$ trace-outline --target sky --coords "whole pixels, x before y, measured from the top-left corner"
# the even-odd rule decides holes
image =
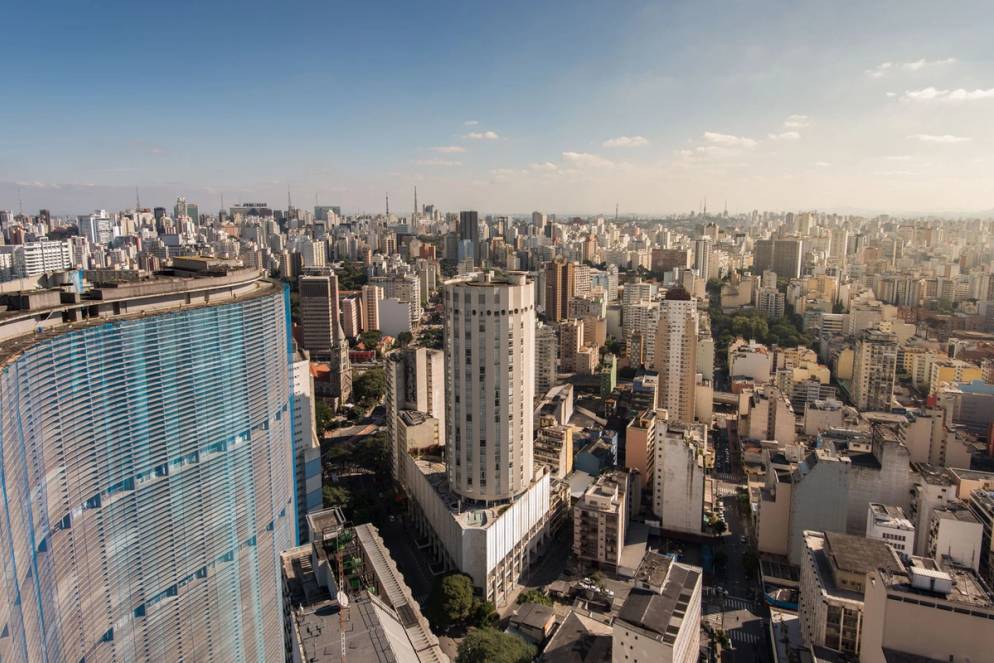
[[[295,205],[338,204],[347,212],[383,210],[387,193],[397,214],[411,211],[415,185],[421,201],[449,210],[471,208],[492,212],[614,213],[651,214],[728,207],[729,211],[804,209],[967,213],[994,209],[994,2],[701,0],[682,2],[321,2],[60,0],[12,3],[4,9],[4,37],[0,42],[0,208],[67,213],[134,206],[136,186],[144,206],[169,205],[181,194],[210,211],[238,201],[261,200],[283,206],[290,191]]]

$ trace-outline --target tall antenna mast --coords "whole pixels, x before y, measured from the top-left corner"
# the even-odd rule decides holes
[[[412,220],[413,221],[417,219],[418,212],[417,189],[416,184],[414,187],[414,210]]]
[[[618,221],[619,215],[619,205],[617,201],[616,203],[615,216],[615,223],[619,222]]]
[[[18,198],[19,212],[19,216],[23,216],[22,190],[20,186],[18,186]]]
[[[386,216],[389,217],[390,212],[389,207],[389,193],[385,194],[386,208]]]
[[[292,204],[290,188],[289,184],[288,183],[287,191],[288,207],[288,211],[292,209]]]
[[[140,198],[139,191],[137,185],[135,189],[136,193],[136,214],[138,213],[141,208]]]

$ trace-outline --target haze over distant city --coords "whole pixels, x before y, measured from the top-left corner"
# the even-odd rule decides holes
[[[345,211],[382,211],[386,192],[398,214],[409,211],[415,184],[422,200],[445,207],[500,211],[555,210],[583,213],[662,213],[698,209],[706,197],[711,209],[825,209],[935,213],[989,212],[994,206],[994,45],[990,38],[994,9],[988,1],[958,2],[955,10],[934,2],[801,2],[791,6],[767,2],[608,3],[454,3],[392,7],[308,2],[289,8],[257,1],[222,7],[182,3],[17,3],[5,9],[6,34],[0,45],[0,76],[7,94],[0,115],[0,208],[69,212],[133,206],[137,186],[144,204],[162,204],[184,195],[208,210],[243,199],[283,203],[289,188],[297,205],[338,204]]]

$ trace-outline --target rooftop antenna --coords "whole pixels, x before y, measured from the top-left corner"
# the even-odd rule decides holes
[[[291,197],[290,187],[288,183],[287,191],[288,207],[288,211],[293,209]]]
[[[385,194],[386,208],[386,215],[388,218],[390,213],[389,209],[389,193]]]
[[[137,185],[135,189],[136,193],[136,214],[141,208],[141,207],[139,191]]]
[[[724,216],[727,216],[728,212],[727,203],[727,197],[724,202]]]
[[[619,222],[618,221],[619,215],[619,206],[618,202],[616,202],[615,215],[615,223]]]
[[[19,212],[19,216],[23,216],[22,190],[20,186],[18,186],[18,198]]]
[[[224,196],[222,191],[220,194],[220,210],[223,214],[224,208],[225,210],[224,201]]]
[[[706,217],[707,213],[707,199],[705,196],[703,204],[703,213]]]
[[[416,184],[414,187],[414,211],[413,215],[412,220],[416,220],[418,212],[417,189]]]

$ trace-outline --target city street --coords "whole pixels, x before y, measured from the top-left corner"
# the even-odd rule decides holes
[[[710,586],[705,587],[703,619],[717,629],[723,629],[729,636],[731,649],[724,652],[721,660],[738,662],[771,660],[763,623],[769,612],[763,603],[757,603],[758,586],[756,580],[748,578],[743,563],[744,555],[752,548],[748,519],[739,509],[737,487],[744,485],[744,480],[733,465],[726,442],[718,442],[715,447],[716,457],[714,476],[717,483],[716,490],[723,506],[728,530],[719,548],[724,552],[724,563],[710,579]]]

